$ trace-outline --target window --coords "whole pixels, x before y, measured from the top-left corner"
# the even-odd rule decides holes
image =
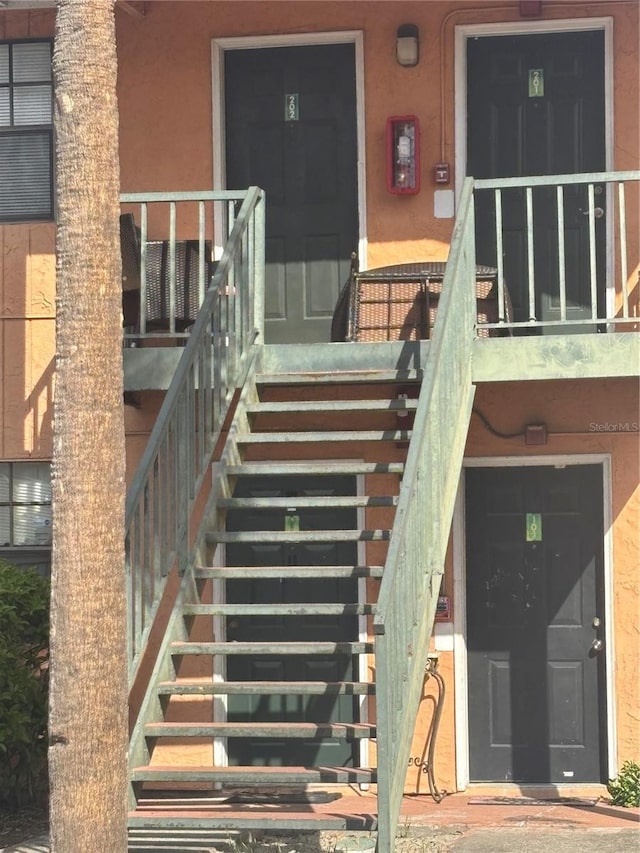
[[[0,462],[0,558],[18,565],[35,565],[42,571],[47,572],[49,567],[52,528],[50,466],[49,462]]]
[[[51,219],[53,215],[53,155],[51,41],[18,41],[14,42],[0,42],[0,188],[0,222]]]

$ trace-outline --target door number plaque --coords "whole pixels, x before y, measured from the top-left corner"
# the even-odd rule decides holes
[[[528,74],[528,94],[530,98],[539,97],[544,97],[544,69],[538,68],[540,69],[529,69]]]
[[[299,95],[296,93],[285,94],[285,121],[299,121]]]
[[[538,542],[542,541],[542,515],[539,513],[526,513],[526,542]]]

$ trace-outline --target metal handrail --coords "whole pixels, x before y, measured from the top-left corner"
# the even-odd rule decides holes
[[[557,331],[572,327],[574,331],[601,331],[605,328],[621,330],[640,322],[631,307],[629,269],[635,269],[638,261],[638,239],[631,229],[638,220],[628,216],[629,198],[626,189],[640,181],[640,171],[629,171],[533,176],[510,178],[478,179],[474,181],[474,194],[493,193],[493,202],[487,210],[495,219],[495,259],[498,283],[498,322],[483,323],[481,329],[514,331],[547,328]],[[512,195],[515,190],[522,191],[519,215],[526,226],[525,267],[522,272],[527,305],[521,308],[522,316],[517,320],[509,316],[507,294],[510,247],[504,243],[506,230],[513,225],[513,209],[510,216],[504,215],[505,194],[511,194],[511,204],[517,203]],[[583,279],[588,288],[582,308],[571,305],[569,279],[570,267],[567,262],[567,246],[570,239],[569,230],[576,225],[566,219],[575,206],[575,199],[568,203],[569,193],[579,192],[583,207],[577,210],[587,229]],[[556,227],[557,255],[554,272],[537,280],[535,237],[540,227],[546,230]],[[544,286],[547,301],[553,299],[558,306],[548,317],[540,316],[540,301]],[[605,305],[602,292],[604,279],[614,283],[615,297]],[[549,197],[543,218],[536,214],[536,204],[545,188]],[[597,240],[597,231],[603,231],[604,225],[603,240]],[[596,222],[606,216],[606,221],[597,226]]]
[[[189,201],[224,200],[243,203],[231,226],[229,237],[177,367],[127,495],[125,519],[129,606],[129,648],[130,668],[133,675],[155,616],[168,574],[177,565],[183,572],[191,559],[191,511],[210,466],[211,460],[234,390],[242,381],[252,347],[263,331],[264,243],[264,193],[258,187],[251,187],[244,193],[140,194],[121,196],[122,202]]]
[[[472,179],[465,180],[423,379],[390,543],[373,624],[376,641],[376,681],[378,788],[378,850],[392,850],[406,777],[409,756],[435,614],[473,398],[471,363],[475,316],[475,248]]]

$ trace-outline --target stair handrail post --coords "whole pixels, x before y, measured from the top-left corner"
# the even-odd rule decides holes
[[[254,223],[253,256],[252,260],[253,270],[252,278],[254,289],[254,326],[256,333],[256,339],[264,344],[265,305],[266,247],[266,196],[263,192],[255,208]]]
[[[475,234],[473,204],[473,179],[466,178],[462,192],[433,333],[429,348],[391,537],[373,625],[376,642],[376,679],[378,783],[378,850],[382,853],[393,851],[416,716],[421,694],[434,620],[472,404],[471,355],[476,317],[475,280]]]

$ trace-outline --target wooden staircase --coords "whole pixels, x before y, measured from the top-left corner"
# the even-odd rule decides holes
[[[185,575],[132,742],[131,850],[160,841],[175,848],[214,842],[230,831],[260,829],[284,832],[327,829],[376,829],[376,814],[341,814],[339,801],[327,806],[335,786],[375,784],[375,654],[372,623],[423,371],[366,370],[359,372],[257,374],[243,389],[220,461],[214,465],[214,488],[200,565]]]

